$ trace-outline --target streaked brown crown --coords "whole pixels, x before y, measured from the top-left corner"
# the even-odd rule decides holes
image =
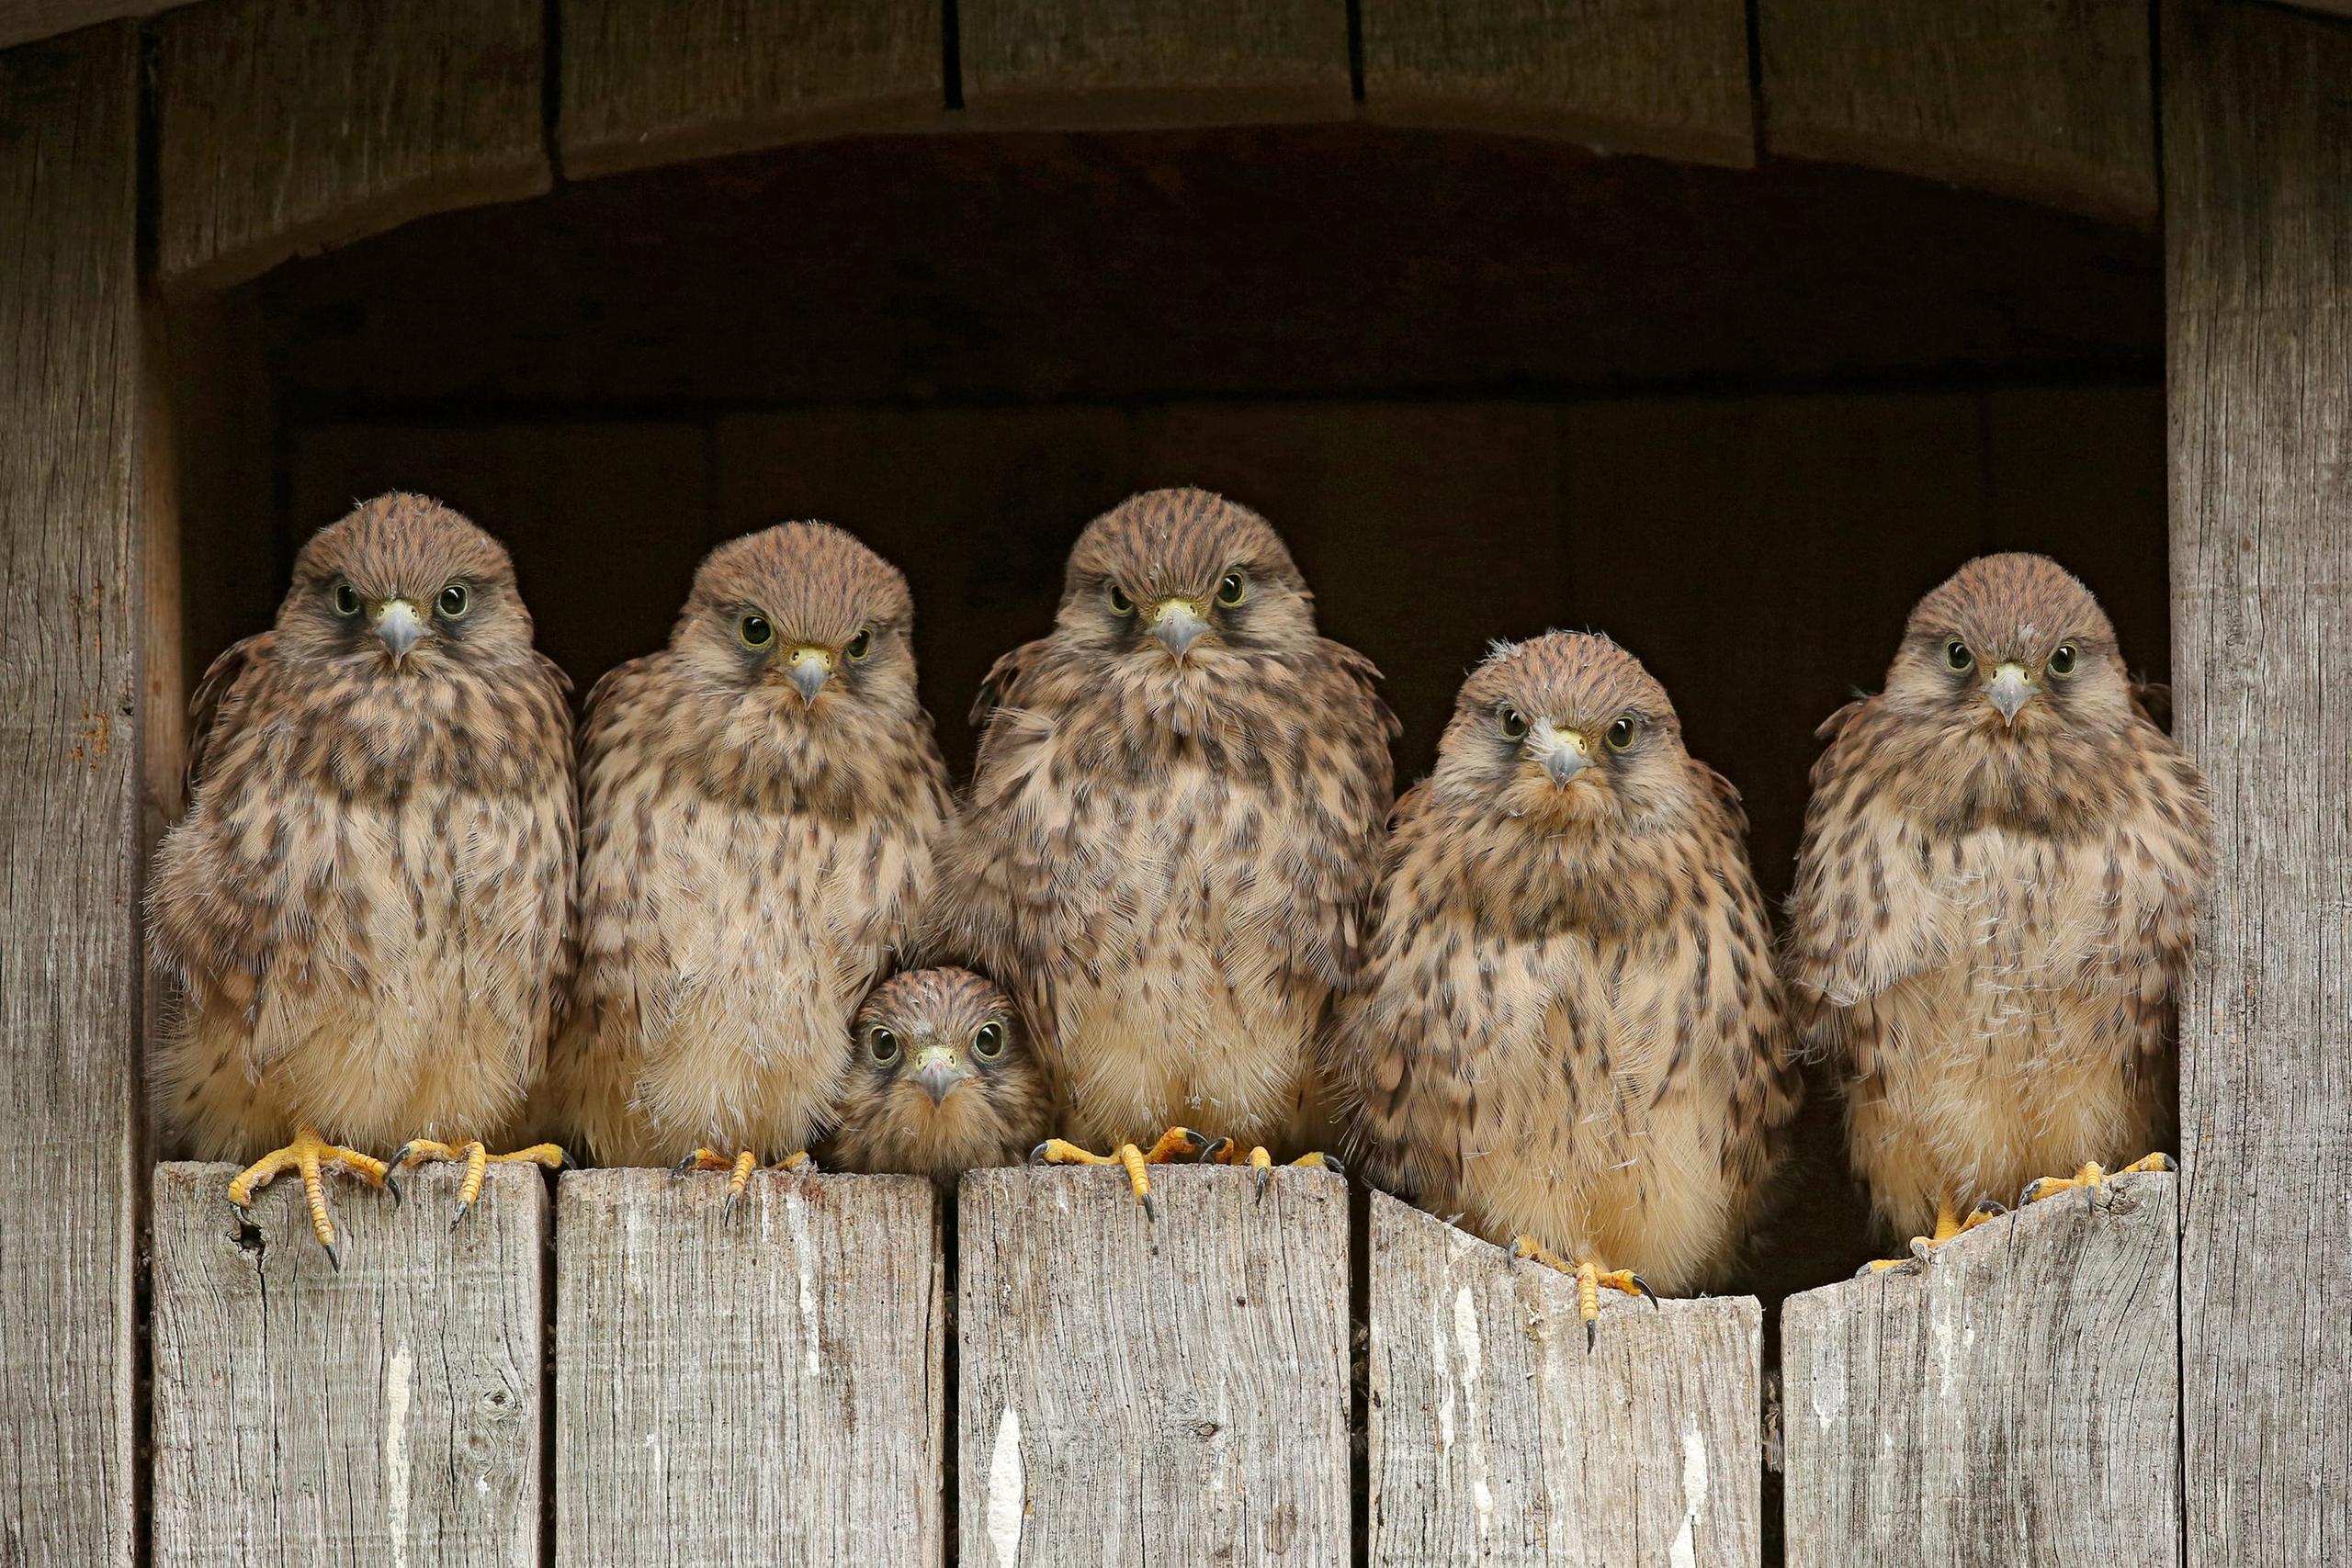
[[[947,967],[908,971],[896,976],[871,992],[854,1017],[854,1033],[861,1038],[875,1024],[886,1025],[909,1043],[935,1038],[964,1043],[991,1017],[1005,1024],[1009,1050],[1025,1046],[1020,1014],[1002,988],[984,976],[966,969]]]
[[[2062,640],[2072,639],[2090,649],[2112,652],[2117,639],[2110,622],[2087,587],[2052,559],[2034,553],[2008,552],[1973,558],[1920,600],[1908,620],[1907,639],[1939,644],[1958,637],[1984,663],[2012,660],[2038,666]]]
[[[912,621],[912,598],[903,574],[847,531],[822,522],[790,522],[732,540],[713,550],[698,569],[681,626],[706,613],[757,612],[775,625],[780,644],[841,648],[864,626],[904,628]]]
[[[1666,692],[1637,659],[1603,635],[1553,631],[1517,645],[1499,645],[1467,679],[1457,701],[1457,717],[1483,718],[1505,706],[1515,707],[1532,718],[1549,718],[1565,727],[1598,729],[1629,710],[1651,729],[1679,732],[1679,719]]]
[[[508,553],[492,536],[438,501],[420,494],[394,491],[372,499],[312,536],[298,555],[288,604],[314,599],[345,579],[367,599],[403,598],[426,607],[447,582],[463,580],[470,588],[513,591],[514,571]]]
[[[1065,600],[1094,594],[1110,582],[1141,601],[1170,595],[1207,596],[1226,571],[1239,567],[1257,581],[1276,583],[1303,593],[1304,584],[1288,549],[1270,524],[1253,511],[1204,490],[1183,488],[1145,491],[1131,497],[1090,524],[1074,546],[1068,563]]]

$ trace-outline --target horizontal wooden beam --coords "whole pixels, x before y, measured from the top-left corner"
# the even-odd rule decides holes
[[[2072,1191],[1994,1221],[1935,1251],[1930,1260],[1788,1298],[1781,1323],[1787,1562],[1793,1568],[2002,1568],[2013,1564],[2130,1563],[2157,1568],[2180,1562],[2177,1180],[2168,1174],[2121,1178],[2097,1197]]]
[[[449,1221],[461,1171],[436,1166],[409,1175],[405,1204],[334,1176],[327,1179],[344,1258],[338,1272],[311,1234],[300,1181],[288,1175],[261,1194],[247,1235],[225,1201],[232,1166],[168,1163],[153,1175],[153,1559],[158,1568],[225,1563],[315,1568],[321,1562],[435,1563],[443,1568],[531,1568],[540,1561],[545,1185],[537,1168],[492,1167],[478,1208],[454,1227]]]
[[[962,0],[957,9],[961,91],[967,124],[1031,127],[1161,127],[1345,118],[1353,114],[1346,0]]]

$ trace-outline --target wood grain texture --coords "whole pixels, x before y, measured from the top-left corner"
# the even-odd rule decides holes
[[[567,1174],[560,1184],[556,1354],[556,1563],[582,1568],[775,1563],[937,1564],[943,1562],[945,1288],[936,1194],[923,1179],[755,1173],[736,1214],[723,1216],[724,1174],[675,1178],[664,1170],[604,1169]]]
[[[0,49],[114,20],[141,17],[184,4],[188,0],[0,0]]]
[[[135,1055],[141,977],[134,912],[138,827],[140,573],[132,471],[138,397],[135,296],[136,35],[123,23],[0,53],[0,1137],[25,1168],[54,1177],[0,1231],[0,1561],[120,1567],[132,1556],[132,1442]]]
[[[1177,1165],[1152,1173],[1159,1220],[1148,1222],[1120,1171],[1012,1169],[967,1174],[959,1191],[959,1560],[971,1568],[1058,1568],[1083,1564],[1273,1563],[1335,1568],[1349,1562],[1347,1197],[1343,1182],[1327,1173],[1279,1170],[1260,1201],[1246,1171]]]
[[[2352,1561],[2352,1338],[2342,1324],[2352,1269],[2341,1242],[2352,1178],[2352,722],[2343,689],[2343,650],[2352,640],[2352,28],[2264,6],[2178,5],[2165,9],[2166,228],[2169,299],[2172,569],[2177,730],[2214,788],[2221,876],[2199,963],[2181,1010],[2183,1393],[2188,1560],[2192,1568],[2264,1562]]]
[[[1348,118],[1353,113],[1346,0],[963,0],[958,6],[961,85],[967,123],[977,125],[1120,127],[1202,125]]]
[[[1755,152],[1746,6],[1736,0],[1363,0],[1363,110],[1368,118],[1387,121],[1564,136],[1617,152],[1649,153],[1741,167],[1751,165]]]
[[[1647,1303],[1610,1292],[1589,1352],[1572,1280],[1508,1253],[1376,1191],[1371,1198],[1370,1505],[1372,1568],[1468,1562],[1505,1564],[1758,1564],[1761,1551],[1761,1306],[1748,1296]]]
[[[1764,149],[1772,155],[1850,161],[2013,195],[2152,227],[2156,197],[2149,7],[2140,0],[1758,0],[1757,27],[1762,66]]]
[[[336,245],[432,212],[540,194],[551,187],[542,130],[543,17],[540,0],[208,0],[154,23],[157,121],[157,278],[168,290],[197,291],[240,282],[300,252]]]
[[[1781,1324],[1787,1563],[1791,1566],[2013,1568],[2130,1563],[2154,1568],[2179,1562],[2176,1178],[2163,1174],[2121,1178],[2095,1208],[2085,1193],[2067,1193],[1992,1223],[1939,1250],[1923,1271],[1904,1269],[1790,1297]]]
[[[560,151],[566,175],[584,176],[764,146],[798,137],[944,125],[942,0],[563,0]]]
[[[344,1179],[328,1178],[345,1258],[338,1273],[311,1234],[299,1180],[280,1179],[254,1205],[258,1240],[241,1237],[225,1196],[233,1166],[171,1163],[157,1167],[153,1182],[153,1560],[159,1568],[337,1562],[524,1568],[540,1562],[545,1188],[537,1168],[492,1167],[477,1210],[454,1229],[448,1222],[462,1172],[452,1167],[425,1168],[404,1180],[404,1205]]]

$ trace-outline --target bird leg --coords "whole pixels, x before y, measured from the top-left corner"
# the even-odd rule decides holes
[[[683,1175],[694,1171],[729,1171],[730,1177],[721,1218],[730,1217],[738,1207],[752,1171],[760,1167],[758,1156],[752,1150],[742,1150],[730,1156],[706,1146],[697,1148],[673,1167],[673,1174]],[[781,1170],[816,1170],[814,1160],[805,1148],[792,1153],[770,1168]]]
[[[1586,1326],[1589,1352],[1596,1344],[1600,1289],[1606,1288],[1647,1298],[1656,1309],[1659,1301],[1648,1284],[1630,1269],[1605,1270],[1590,1258],[1571,1262],[1539,1244],[1532,1236],[1522,1234],[1515,1239],[1511,1250],[1513,1258],[1532,1260],[1574,1278],[1577,1284],[1579,1315]]]
[[[388,1168],[385,1163],[353,1149],[325,1143],[314,1128],[302,1126],[289,1145],[272,1151],[239,1173],[230,1183],[228,1198],[243,1215],[248,1213],[254,1194],[282,1172],[291,1168],[300,1172],[313,1232],[338,1272],[341,1265],[336,1232],[325,1203],[322,1172],[328,1167],[341,1168],[380,1188],[388,1184]]]
[[[1098,1155],[1057,1136],[1035,1146],[1030,1156],[1032,1163],[1064,1165],[1102,1166],[1118,1165],[1125,1169],[1134,1191],[1148,1219],[1157,1219],[1146,1168],[1148,1164],[1170,1162],[1179,1153],[1196,1153],[1209,1145],[1209,1139],[1182,1126],[1173,1126],[1163,1132],[1149,1150],[1141,1150],[1132,1143],[1122,1143],[1109,1155]]]
[[[2109,1173],[2097,1162],[2085,1163],[2072,1178],[2050,1177],[2039,1178],[2028,1185],[2021,1194],[2020,1202],[2026,1204],[2044,1201],[2064,1191],[2080,1188],[2095,1201],[2099,1189],[2103,1188],[2110,1178],[2130,1174],[2177,1170],[2177,1163],[2168,1156],[2156,1152]]]
[[[1272,1161],[1264,1145],[1255,1145],[1244,1152],[1235,1139],[1220,1137],[1209,1143],[1199,1154],[1200,1162],[1229,1165],[1246,1163],[1255,1173],[1256,1197],[1261,1201],[1268,1187]],[[1334,1156],[1315,1150],[1288,1163],[1292,1168],[1325,1169],[1345,1178],[1344,1166]]]
[[[401,1196],[397,1173],[427,1161],[462,1163],[466,1167],[451,1224],[453,1227],[466,1217],[479,1200],[489,1163],[529,1163],[560,1172],[572,1164],[564,1150],[553,1144],[540,1144],[510,1153],[492,1155],[479,1138],[454,1144],[427,1139],[413,1139],[401,1145],[390,1161],[383,1182],[398,1201]]]
[[[1939,1197],[1938,1214],[1933,1235],[1913,1237],[1907,1257],[1872,1260],[1856,1274],[1862,1277],[1909,1265],[1926,1263],[1930,1250],[2006,1212],[2002,1205],[1989,1200],[1980,1202],[1964,1219],[1958,1216],[1950,1197]]]

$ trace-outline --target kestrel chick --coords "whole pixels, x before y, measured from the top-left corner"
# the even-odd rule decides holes
[[[666,649],[616,667],[592,692],[582,734],[582,953],[571,1015],[558,1043],[550,1093],[555,1112],[605,1164],[688,1164],[731,1170],[730,1206],[763,1152],[803,1164],[807,1142],[831,1119],[844,1083],[851,1015],[901,942],[923,897],[950,801],[931,719],[917,699],[911,598],[902,575],[847,533],[822,523],[790,523],[728,543],[705,559]]]
[[[490,536],[435,501],[398,492],[376,499],[316,535],[302,549],[273,629],[234,645],[209,670],[194,699],[191,807],[160,847],[150,900],[152,942],[180,999],[157,1069],[165,1122],[198,1158],[258,1160],[231,1185],[236,1204],[286,1168],[302,1175],[318,1239],[336,1255],[319,1172],[336,1166],[381,1183],[387,1166],[349,1145],[387,1147],[413,1135],[400,1157],[467,1158],[460,1216],[478,1195],[487,1154],[478,1138],[515,1115],[544,1059],[566,969],[575,851],[568,682],[540,653],[506,553]],[[560,1163],[545,1146],[499,1157]]]
[[[1885,1226],[1934,1244],[1969,1226],[1960,1213],[2012,1197],[2040,1172],[2078,1173],[2042,1190],[2099,1181],[2103,1165],[2132,1160],[2164,1134],[2169,1118],[2171,1010],[2211,876],[2211,813],[2202,776],[2147,716],[2128,677],[2109,620],[2083,584],[2041,556],[2006,553],[1972,561],[1917,605],[1881,694],[1848,705],[1826,721],[1792,907],[1789,977],[1802,1033],[1846,1072],[1850,1154]],[[2159,1155],[2125,1168],[2169,1166]]]
[[[1204,1142],[1173,1123],[1199,1122],[1263,1169],[1268,1144],[1295,1151],[1322,1131],[1315,1041],[1329,999],[1356,968],[1360,907],[1369,888],[1392,786],[1388,747],[1397,725],[1373,689],[1377,671],[1359,654],[1317,635],[1310,594],[1282,540],[1260,515],[1201,490],[1139,493],[1090,525],[1072,549],[1055,632],[1002,658],[991,672],[975,716],[985,725],[966,820],[944,873],[938,943],[1011,980],[1037,1034],[1065,1139],[1112,1145],[1149,1208],[1144,1162]],[[1091,1158],[1058,1140],[1047,1158]]]
[[[902,973],[876,989],[861,1007],[851,1029],[853,1062],[842,1104],[842,1123],[829,1148],[833,1158],[852,1171],[922,1174],[948,1190],[966,1169],[1018,1163],[1049,1131],[1050,1100],[1019,1012],[1001,987],[967,969],[941,968]]]
[[[1688,1292],[1720,1280],[1746,1233],[1801,1093],[1773,965],[1767,915],[1744,850],[1745,818],[1730,784],[1687,754],[1668,696],[1636,660],[1603,637],[1556,633],[1498,650],[1464,684],[1432,775],[1401,803],[1375,905],[1364,976],[1334,1017],[1334,1057],[1351,1086],[1357,1146],[1375,1177],[1481,1235],[1577,1274],[1589,1335],[1600,1287]]]

